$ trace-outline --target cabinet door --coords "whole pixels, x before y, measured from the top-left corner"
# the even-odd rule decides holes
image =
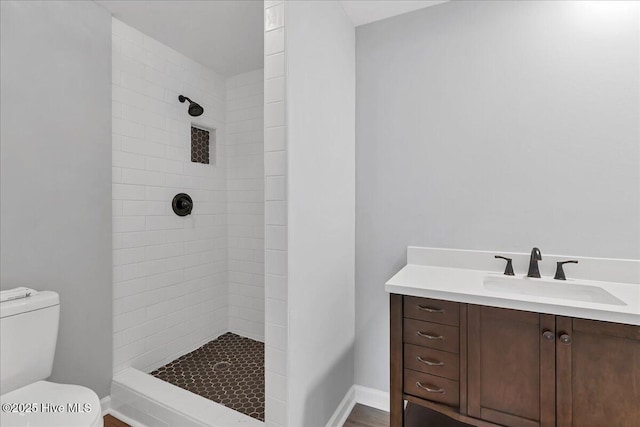
[[[555,316],[535,313],[489,307],[468,305],[468,414],[473,417],[510,427],[555,427]]]
[[[635,326],[561,317],[557,317],[557,325],[557,427],[600,427],[604,426],[633,427],[640,425],[640,326]]]

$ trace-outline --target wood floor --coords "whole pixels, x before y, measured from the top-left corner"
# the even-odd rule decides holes
[[[384,411],[365,406],[360,404],[356,404],[343,427],[388,427],[390,422],[389,419],[389,413]]]
[[[415,427],[425,427],[429,426],[436,427],[464,427],[468,425],[451,420],[447,417],[421,407],[411,404],[406,413],[407,420],[405,425]],[[358,404],[356,404],[343,427],[389,427],[389,413],[384,411]],[[117,419],[110,415],[104,416],[104,427],[129,427],[129,425]]]
[[[110,415],[106,415],[104,418],[104,427],[130,427],[129,425],[121,421]]]
[[[345,427],[389,427],[389,413],[380,410],[357,404],[352,411],[344,426]],[[109,415],[104,416],[104,427],[129,427],[129,425]],[[172,426],[176,427],[180,426]]]

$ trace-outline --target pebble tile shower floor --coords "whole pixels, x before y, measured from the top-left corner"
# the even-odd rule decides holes
[[[211,400],[256,419],[264,422],[264,399],[265,395],[264,364],[264,344],[260,342],[231,333],[226,333],[218,338],[150,373],[155,377]]]

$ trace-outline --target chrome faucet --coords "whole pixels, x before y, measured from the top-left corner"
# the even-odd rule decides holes
[[[542,260],[541,251],[536,247],[534,247],[531,252],[529,268],[528,272],[527,277],[535,278],[539,278],[541,277],[538,266],[538,261]]]

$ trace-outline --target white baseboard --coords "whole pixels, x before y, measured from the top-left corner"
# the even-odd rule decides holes
[[[390,393],[371,388],[357,385],[355,385],[355,401],[360,404],[378,409],[384,411],[389,412],[390,408]]]
[[[384,411],[389,412],[390,408],[390,396],[388,392],[384,392],[376,389],[357,385],[353,385],[346,394],[329,421],[325,427],[342,427],[346,421],[356,403]]]
[[[111,396],[107,396],[100,400],[101,409],[103,417],[108,414],[110,413],[111,405]]]
[[[326,427],[342,427],[346,421],[356,403],[356,399],[355,398],[356,394],[355,389],[356,386],[352,386],[346,394],[329,421],[326,425]]]

